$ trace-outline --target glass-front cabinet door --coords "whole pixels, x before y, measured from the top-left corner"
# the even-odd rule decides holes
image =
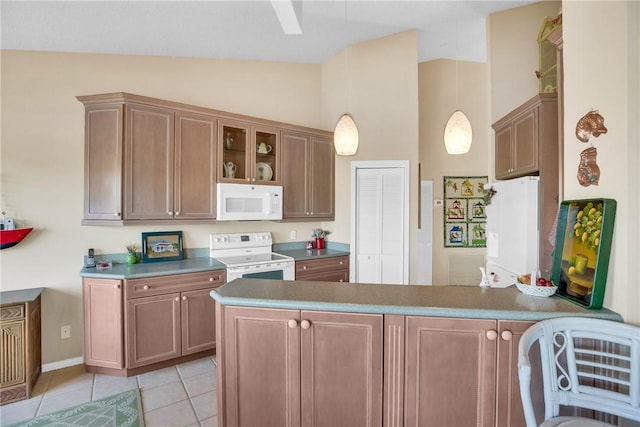
[[[223,182],[264,184],[271,185],[278,185],[280,181],[278,155],[280,147],[279,129],[239,122],[225,121],[220,121],[218,129],[219,157],[221,164],[218,169],[218,181]]]
[[[219,121],[218,133],[219,154],[218,158],[221,163],[218,168],[218,180],[228,182],[247,182],[251,177],[251,170],[248,168],[251,152],[247,150],[250,138],[250,125],[239,122],[229,122]]]
[[[252,131],[252,135],[254,139],[254,161],[252,164],[254,175],[254,183],[259,184],[269,184],[273,185],[280,184],[279,158],[280,144],[279,129],[273,128],[253,126]]]

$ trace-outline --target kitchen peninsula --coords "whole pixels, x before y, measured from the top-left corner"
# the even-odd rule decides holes
[[[273,425],[441,426],[446,425],[511,426],[524,425],[517,380],[517,349],[519,337],[533,323],[548,318],[569,316],[592,317],[621,321],[621,316],[609,310],[588,310],[560,297],[542,298],[523,295],[514,287],[499,289],[472,287],[410,286],[237,279],[211,291],[211,296],[216,302],[218,421],[223,426]]]

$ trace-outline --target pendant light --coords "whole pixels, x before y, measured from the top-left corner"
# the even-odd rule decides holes
[[[452,114],[447,122],[444,132],[444,142],[447,153],[455,155],[460,154],[464,154],[469,151],[472,141],[472,130],[470,121],[462,111],[457,109]],[[458,74],[458,25],[456,20],[456,107],[459,107],[458,92],[459,87]]]
[[[346,156],[353,155],[357,152],[359,141],[359,136],[357,127],[354,121],[350,115],[345,113],[340,118],[336,125],[334,132],[334,146],[336,154]]]
[[[344,156],[354,155],[357,152],[359,143],[359,135],[357,125],[351,116],[347,112],[341,116],[336,125],[334,132],[334,146],[336,154]],[[350,83],[350,79],[345,79],[345,101],[348,105],[348,86]],[[347,59],[349,46],[345,47],[345,77],[348,72],[348,64]],[[347,5],[345,0],[345,25],[347,21]]]

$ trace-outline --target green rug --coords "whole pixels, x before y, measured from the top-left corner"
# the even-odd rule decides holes
[[[99,400],[97,400],[14,424],[8,427],[32,427],[39,426],[76,427],[143,427],[144,423],[139,388]]]

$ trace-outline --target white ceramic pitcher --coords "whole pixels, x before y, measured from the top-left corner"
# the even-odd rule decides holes
[[[228,178],[234,178],[237,168],[235,164],[230,161],[224,164],[225,176]]]

